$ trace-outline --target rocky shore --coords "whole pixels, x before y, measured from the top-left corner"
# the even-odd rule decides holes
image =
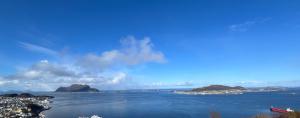
[[[8,94],[0,95],[0,118],[5,117],[11,117],[34,118],[41,118],[46,117],[40,112],[47,110],[51,108],[50,105],[51,101],[50,99],[54,98],[51,96],[35,96],[31,94],[27,93],[24,93],[20,94]]]

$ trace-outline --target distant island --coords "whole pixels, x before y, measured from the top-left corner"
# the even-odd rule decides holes
[[[192,89],[191,91],[199,92],[210,91],[214,91],[229,90],[246,90],[246,88],[239,86],[232,87],[228,86],[220,85],[209,85],[211,86],[207,86],[205,87]]]
[[[55,92],[99,92],[99,90],[95,88],[91,88],[91,87],[87,85],[77,84],[72,84],[71,86],[67,87],[59,87],[58,90],[57,88]]]
[[[246,92],[263,92],[280,91],[285,89],[281,87],[268,87],[250,88],[246,88],[239,86],[234,86],[234,87],[222,85],[212,85],[208,86],[199,88],[195,88],[191,90],[183,91],[175,91],[175,93],[181,94],[185,94],[198,95],[198,94],[202,95],[219,94],[242,94]]]

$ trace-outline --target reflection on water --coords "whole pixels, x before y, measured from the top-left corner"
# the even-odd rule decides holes
[[[285,107],[300,108],[300,98],[299,91],[292,91],[279,92],[265,93],[248,93],[240,95],[204,95],[206,96],[198,95],[181,95],[166,91],[123,91],[119,92],[115,91],[107,91],[100,93],[42,93],[55,96],[54,102],[52,104],[52,109],[45,112],[46,116],[50,118],[56,118],[60,117],[67,118],[76,118],[80,116],[88,116],[97,115],[106,118],[172,118],[202,118],[209,117],[209,112],[214,111],[220,112],[223,118],[241,117],[246,118],[262,112],[269,113],[268,109],[271,106]],[[296,93],[294,94],[288,94],[290,93]]]

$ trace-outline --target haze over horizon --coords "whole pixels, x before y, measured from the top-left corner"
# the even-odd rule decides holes
[[[258,0],[250,1],[235,1],[231,0],[225,1],[204,0],[198,1],[181,1],[177,0],[171,1],[139,1],[135,0],[123,1],[114,0],[110,1],[100,1],[92,0],[88,2],[78,1],[55,1],[47,0],[41,1],[31,0],[29,1],[0,1],[0,90],[31,90],[52,91],[61,86],[68,86],[75,83],[86,84],[99,89],[133,89],[156,88],[191,88],[213,84],[236,85],[248,87],[263,86],[278,86],[295,87],[300,85],[300,12],[299,1],[273,1],[269,0],[263,1]]]

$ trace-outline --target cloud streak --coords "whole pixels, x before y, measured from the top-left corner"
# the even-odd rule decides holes
[[[229,30],[233,32],[245,32],[249,30],[249,28],[250,28],[255,25],[266,22],[267,21],[271,20],[271,18],[266,18],[262,19],[255,19],[257,20],[248,21],[238,24],[234,24],[229,26]]]
[[[21,47],[30,51],[36,52],[49,55],[56,56],[58,53],[55,51],[48,48],[43,47],[38,45],[33,44],[24,42],[19,42],[19,43]]]

